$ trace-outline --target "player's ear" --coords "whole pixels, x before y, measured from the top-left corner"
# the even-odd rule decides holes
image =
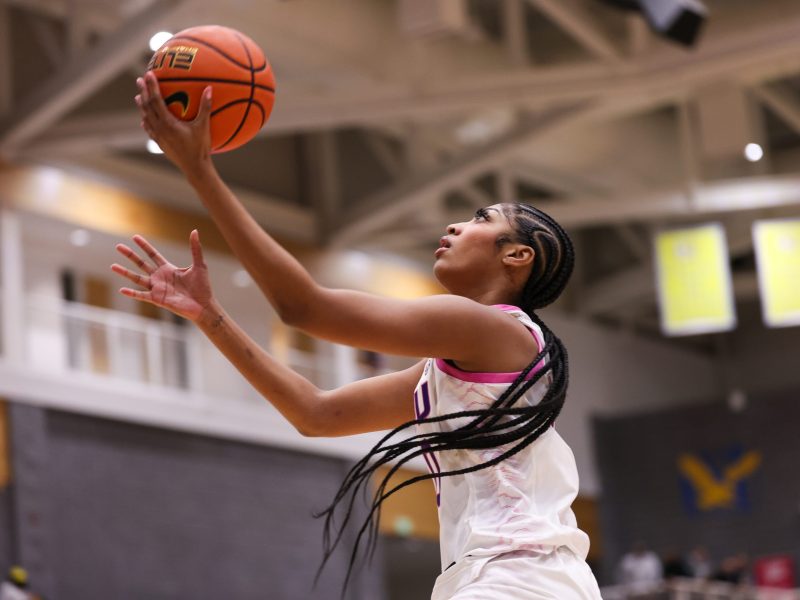
[[[529,246],[522,244],[508,244],[504,250],[503,264],[510,267],[524,267],[532,264],[535,256],[534,250]]]

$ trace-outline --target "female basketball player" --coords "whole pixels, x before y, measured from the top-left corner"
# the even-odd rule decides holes
[[[388,476],[379,486],[351,557],[351,567],[364,533],[372,545],[381,502],[401,486],[431,477],[436,487],[441,529],[442,572],[433,591],[434,600],[600,599],[598,587],[585,561],[589,540],[577,526],[570,507],[579,486],[573,454],[552,426],[564,401],[568,377],[567,354],[561,342],[532,311],[554,302],[565,286],[573,268],[573,248],[565,231],[543,212],[523,204],[500,204],[478,210],[470,221],[449,225],[435,253],[434,275],[451,294],[412,300],[396,300],[359,292],[324,288],[314,282],[304,268],[254,221],[219,177],[209,157],[210,88],[206,91],[200,116],[190,124],[175,119],[166,109],[152,74],[137,82],[143,127],[188,178],[230,245],[283,321],[316,337],[382,353],[431,357],[404,371],[363,380],[326,392],[275,360],[232,321],[212,293],[197,231],[191,233],[192,266],[176,268],[140,235],[133,239],[149,260],[122,244],[116,248],[138,268],[138,273],[116,264],[111,269],[143,289],[122,288],[122,294],[166,308],[194,322],[264,397],[305,436],[336,436],[392,429],[348,474],[326,515],[326,557],[338,542],[359,491],[370,484],[375,467],[391,462],[395,469],[413,457],[423,456],[432,472],[388,490]],[[332,539],[328,536],[334,513],[341,506],[345,519]]]

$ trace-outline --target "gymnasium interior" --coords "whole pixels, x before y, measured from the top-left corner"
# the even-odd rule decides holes
[[[427,598],[441,570],[434,485],[424,480],[391,497],[383,509],[377,551],[359,565],[342,593],[350,552],[339,548],[315,582],[322,555],[322,523],[313,516],[329,504],[347,470],[381,438],[381,432],[341,438],[303,437],[266,402],[190,322],[118,294],[115,245],[141,233],[179,265],[190,264],[189,232],[199,229],[216,297],[237,322],[274,356],[324,389],[407,367],[417,361],[316,340],[282,323],[233,254],[181,173],[149,142],[133,99],[153,52],[151,37],[205,24],[221,24],[249,35],[264,51],[277,79],[273,113],[255,138],[239,149],[214,155],[214,164],[249,212],[324,285],[410,299],[444,292],[432,275],[433,254],[448,223],[469,221],[477,208],[516,200],[541,208],[565,227],[576,246],[576,268],[562,298],[539,314],[569,350],[569,392],[555,427],[573,450],[581,480],[574,515],[592,542],[588,558],[606,600],[800,599],[800,329],[800,4],[792,0],[124,0],[0,0],[0,579],[23,568],[31,599],[417,600]],[[401,472],[408,478],[426,470],[420,460]],[[658,573],[641,575],[648,560]]]

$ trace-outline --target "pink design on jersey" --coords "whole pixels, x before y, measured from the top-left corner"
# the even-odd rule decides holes
[[[486,384],[499,383],[512,383],[519,375],[521,371],[513,372],[476,372],[464,371],[446,362],[445,360],[437,358],[436,365],[441,371],[450,376],[463,381]],[[528,380],[532,379],[536,373],[542,369],[544,365],[544,360],[541,360],[528,374],[525,379]]]
[[[513,372],[476,372],[464,371],[440,358],[436,358],[435,363],[439,370],[452,377],[464,381],[482,384],[505,383],[512,383],[519,375],[521,371]],[[544,346],[544,340],[538,331],[533,328],[529,329],[535,339],[537,344],[537,352],[541,352]],[[532,379],[536,373],[544,367],[544,358],[526,375],[526,381]],[[513,305],[492,305],[506,312],[511,311],[517,311],[524,312],[519,308]]]
[[[494,304],[496,305],[491,305],[492,307],[497,308],[504,311],[504,312],[515,311],[520,311],[524,312],[521,308],[513,305],[503,304]]]

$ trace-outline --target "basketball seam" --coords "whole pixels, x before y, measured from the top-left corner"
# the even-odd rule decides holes
[[[159,82],[185,82],[187,81],[200,82],[223,83],[237,85],[246,85],[267,91],[274,94],[275,92],[274,88],[260,84],[250,82],[241,80],[236,80],[220,78],[198,77],[158,77]]]
[[[236,33],[236,37],[242,45],[248,58],[250,65],[251,78],[250,87],[250,94],[247,101],[248,103],[243,116],[238,126],[231,136],[221,145],[214,150],[221,150],[230,143],[238,134],[241,130],[249,114],[255,91],[255,72],[252,67],[252,58],[246,44],[240,35]]]
[[[178,40],[186,40],[203,45],[214,51],[241,68],[249,70],[252,72],[259,72],[264,70],[268,67],[268,63],[265,58],[264,62],[260,67],[256,68],[253,67],[252,60],[249,56],[249,52],[245,49],[248,55],[249,62],[249,66],[240,62],[215,46],[201,39],[190,36],[181,35],[180,37],[174,37],[170,39],[170,42]]]
[[[249,101],[246,99],[238,99],[230,102],[212,111],[211,115],[212,117],[226,109],[238,104],[245,103]],[[254,99],[251,103],[254,106],[258,108],[261,113],[261,125],[263,126],[265,120],[266,112],[264,108],[259,101]]]

